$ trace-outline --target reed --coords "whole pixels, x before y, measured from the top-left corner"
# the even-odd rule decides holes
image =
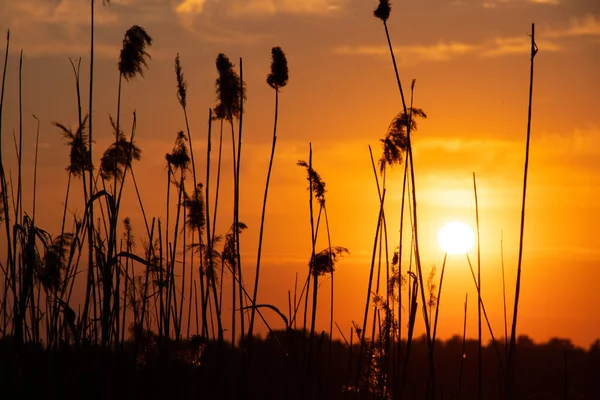
[[[261,259],[264,230],[264,225],[266,210],[269,185],[272,170],[277,138],[277,126],[279,110],[279,95],[280,89],[286,86],[289,78],[287,61],[284,51],[279,47],[273,47],[271,52],[272,56],[271,67],[271,72],[267,77],[267,83],[275,92],[275,100],[274,123],[272,145],[265,187],[261,217],[257,255],[257,260],[253,294],[252,299],[252,305],[256,304],[256,300],[258,293],[260,270],[260,263]],[[254,307],[251,312],[248,335],[251,338],[253,334],[255,311]]]

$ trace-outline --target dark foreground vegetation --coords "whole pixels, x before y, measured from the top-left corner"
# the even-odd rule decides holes
[[[241,377],[241,352],[227,344],[221,350],[217,342],[201,343],[197,341],[165,342],[159,348],[154,337],[147,337],[136,352],[133,342],[127,342],[122,351],[103,351],[101,347],[92,345],[67,346],[56,351],[46,351],[40,347],[28,346],[20,356],[21,361],[14,360],[9,337],[0,341],[0,382],[5,398],[85,399],[209,399],[232,398],[282,399],[320,398],[325,399],[392,398],[394,382],[393,376],[388,394],[384,396],[379,390],[381,357],[375,357],[372,370],[361,378],[370,389],[368,393],[354,393],[351,387],[356,377],[356,363],[350,362],[350,353],[345,343],[333,341],[330,349],[327,336],[321,336],[318,342],[317,361],[313,376],[315,384],[310,395],[296,377],[303,376],[303,348],[308,345],[308,337],[303,341],[299,333],[291,330],[274,332],[268,338],[253,340],[250,365]],[[596,342],[587,350],[573,346],[568,340],[554,339],[538,345],[524,335],[517,340],[519,348],[516,378],[518,399],[600,399],[600,342]],[[437,399],[476,399],[478,395],[477,370],[477,340],[466,340],[464,354],[462,338],[455,337],[436,344]],[[413,340],[413,351],[404,399],[426,399],[428,369],[426,337]],[[483,348],[484,374],[483,399],[504,399],[502,375],[493,346],[489,344]],[[359,353],[355,344],[354,353]]]

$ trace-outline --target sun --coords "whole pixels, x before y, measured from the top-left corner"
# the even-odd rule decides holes
[[[440,230],[438,236],[438,244],[443,251],[450,254],[465,254],[472,248],[475,238],[473,230],[466,224],[463,222],[456,221],[445,224]]]

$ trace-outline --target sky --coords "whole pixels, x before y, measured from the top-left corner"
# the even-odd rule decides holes
[[[502,265],[505,269],[508,319],[512,309],[518,250],[529,85],[531,24],[535,22],[536,54],[522,279],[518,331],[540,341],[563,336],[584,347],[600,336],[600,320],[597,315],[600,292],[593,287],[600,260],[600,186],[598,93],[600,89],[600,4],[595,0],[409,0],[393,2],[388,26],[405,92],[415,78],[414,105],[426,111],[428,119],[419,120],[413,143],[421,260],[426,273],[435,265],[439,272],[444,255],[437,245],[437,231],[448,221],[461,220],[475,227],[473,172],[477,181],[481,243],[482,294],[496,337],[504,336]],[[240,220],[249,225],[241,239],[244,279],[249,281],[255,271],[260,215],[273,131],[274,91],[266,83],[272,46],[281,46],[288,57],[290,81],[281,91],[277,143],[267,209],[259,301],[287,310],[288,290],[293,295],[296,272],[300,283],[305,279],[311,250],[306,173],[294,164],[307,158],[312,143],[314,167],[327,183],[326,200],[333,244],[347,247],[351,252],[338,263],[335,275],[335,320],[347,335],[353,320],[362,322],[379,202],[368,146],[377,160],[381,153],[380,141],[401,105],[383,26],[372,14],[376,0],[115,0],[96,4],[96,53],[94,83],[94,156],[97,161],[111,139],[108,116],[116,114],[119,51],[125,31],[133,25],[143,26],[154,39],[145,75],[123,84],[122,126],[130,127],[134,109],[137,114],[136,142],[144,153],[134,169],[147,214],[165,219],[166,153],[171,151],[176,132],[186,127],[176,96],[174,60],[178,53],[188,85],[188,110],[199,176],[205,176],[208,111],[215,106],[216,56],[223,52],[239,67],[241,57],[248,98],[245,106],[242,157]],[[15,175],[16,165],[12,132],[19,132],[18,83],[19,53],[23,49],[24,180],[26,199],[31,199],[36,129],[34,114],[40,121],[36,223],[55,235],[60,229],[67,179],[68,150],[53,120],[75,128],[77,121],[75,82],[69,59],[81,59],[82,99],[87,105],[89,78],[89,2],[81,0],[0,0],[0,32],[11,32],[3,124],[3,157]],[[476,292],[465,257],[453,255],[447,259],[440,309],[439,338],[462,333],[465,293],[469,295],[467,335],[476,336]],[[387,173],[386,215],[390,254],[398,241],[402,172],[397,166]],[[223,142],[223,174],[217,231],[224,235],[231,224],[232,173],[231,142],[227,125]],[[130,216],[138,239],[144,236],[143,222],[131,180],[127,182],[121,217]],[[318,329],[329,330],[329,278],[323,279],[319,290]],[[68,210],[80,216],[84,211],[80,193],[73,191]],[[218,125],[213,125],[213,141],[218,137]],[[421,320],[416,333],[424,332]],[[319,241],[317,251],[327,246]],[[476,249],[469,254],[476,261]]]

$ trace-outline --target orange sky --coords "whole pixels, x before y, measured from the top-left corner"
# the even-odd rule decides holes
[[[430,118],[420,122],[414,141],[420,243],[423,267],[441,266],[443,255],[436,242],[437,231],[444,223],[458,218],[474,226],[473,171],[477,175],[481,227],[483,296],[496,336],[503,336],[500,240],[502,231],[510,310],[514,293],[526,127],[529,72],[529,37],[531,22],[535,22],[539,52],[536,58],[532,135],[519,330],[540,341],[560,335],[586,347],[600,335],[599,294],[594,285],[600,258],[600,240],[596,230],[600,222],[599,107],[600,8],[596,0],[394,1],[389,26],[405,88],[416,77],[415,107],[423,108]],[[253,276],[263,191],[271,144],[274,92],[264,81],[269,69],[271,46],[282,46],[288,57],[291,78],[281,94],[277,147],[267,213],[259,300],[287,310],[287,290],[293,290],[295,272],[304,280],[311,248],[305,173],[294,162],[308,158],[309,141],[313,144],[315,168],[327,183],[327,201],[334,245],[349,247],[351,254],[340,261],[336,275],[336,321],[348,333],[351,320],[362,320],[369,267],[378,210],[377,191],[370,164],[368,144],[378,158],[381,151],[378,141],[401,106],[381,22],[371,16],[377,1],[351,0],[113,0],[110,5],[97,7],[94,152],[97,160],[111,139],[107,113],[115,114],[118,77],[117,62],[122,36],[131,25],[142,25],[154,39],[148,71],[123,87],[122,124],[129,126],[134,108],[138,117],[137,143],[143,150],[142,160],[134,166],[149,215],[164,216],[166,163],[163,155],[171,150],[176,131],[186,128],[175,94],[174,56],[179,53],[188,85],[188,107],[198,165],[205,165],[207,108],[214,106],[215,57],[222,51],[236,63],[242,56],[248,99],[245,106],[240,217],[250,228],[241,236],[245,279]],[[12,30],[3,125],[5,160],[16,170],[11,131],[18,131],[18,51],[24,50],[23,78],[26,186],[31,187],[36,115],[41,121],[38,192],[44,198],[39,204],[37,224],[55,234],[59,228],[67,176],[63,171],[69,153],[52,121],[59,121],[74,127],[77,121],[74,80],[68,58],[82,57],[83,98],[86,103],[89,74],[89,3],[82,0],[0,1],[0,31]],[[470,293],[468,335],[476,336],[475,291],[464,256],[448,257],[438,334],[442,339],[461,332],[464,295]],[[401,173],[397,168],[388,175],[387,218],[391,247],[397,242]],[[216,229],[224,234],[231,223],[231,148],[226,134],[221,210]],[[131,215],[138,238],[143,236],[141,217],[130,181],[121,217]],[[322,281],[318,326],[328,330],[329,280]],[[72,212],[83,213],[82,199],[71,199]]]

